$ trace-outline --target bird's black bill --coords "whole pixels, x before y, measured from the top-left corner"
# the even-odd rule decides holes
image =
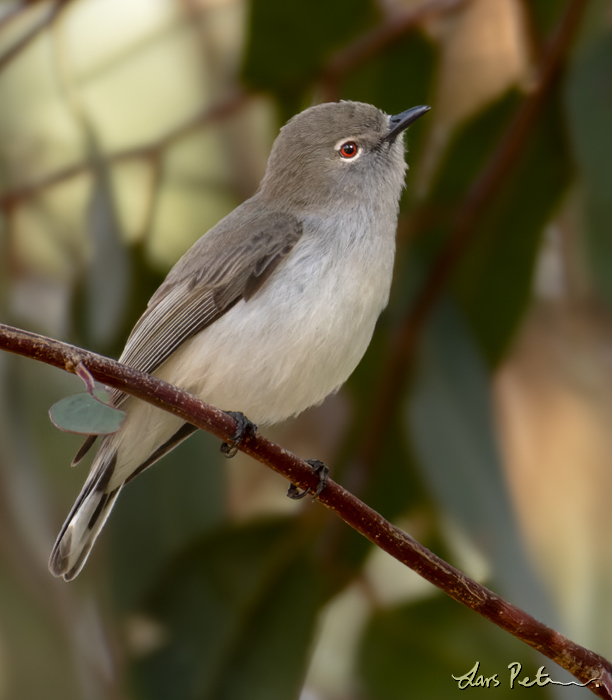
[[[406,129],[413,123],[431,109],[429,106],[418,106],[407,110],[397,115],[390,117],[389,122],[390,131],[383,137],[382,141],[394,141],[396,137]]]

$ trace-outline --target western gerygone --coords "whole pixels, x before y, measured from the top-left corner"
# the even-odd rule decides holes
[[[430,108],[422,105],[391,117],[371,105],[351,101],[314,106],[290,119],[275,141],[259,191],[200,238],[172,269],[132,331],[119,361],[165,380],[220,408],[241,411],[258,425],[278,422],[317,404],[343,384],[360,361],[370,341],[379,314],[387,304],[392,275],[399,204],[406,168],[402,132]],[[49,562],[52,573],[69,581],[79,573],[123,485],[190,435],[196,428],[165,411],[116,391],[112,402],[127,413],[119,431],[103,439],[84,486],[55,543]],[[90,438],[74,460],[76,464],[94,441]]]

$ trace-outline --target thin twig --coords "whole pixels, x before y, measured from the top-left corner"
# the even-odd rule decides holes
[[[543,654],[567,670],[599,697],[612,699],[612,665],[603,657],[571,641],[468,577],[435,555],[329,478],[317,499],[369,540],[462,604],[467,606]],[[83,363],[95,379],[111,387],[119,389],[159,407],[226,441],[231,439],[236,426],[231,416],[156,378],[85,350],[38,335],[0,324],[0,347],[10,352],[35,359],[73,373]],[[303,488],[316,488],[318,477],[309,465],[291,453],[257,433],[247,434],[238,448]]]
[[[45,16],[44,16],[35,24],[0,57],[0,72],[25,49],[38,35],[43,30],[52,25],[66,8],[72,0],[57,0]]]
[[[203,109],[161,137],[150,142],[124,149],[108,155],[105,159],[106,164],[115,164],[131,160],[138,160],[155,159],[161,157],[166,149],[185,136],[206,125],[225,118],[239,109],[248,101],[250,94],[236,88],[230,95],[211,106]],[[59,170],[36,181],[15,187],[0,194],[0,210],[8,211],[21,201],[82,174],[88,172],[94,167],[90,159]]]
[[[452,11],[469,0],[432,0],[415,9],[395,12],[372,31],[360,37],[352,44],[334,56],[318,79],[324,87],[324,100],[337,100],[337,85],[347,73],[355,69],[378,52],[398,40],[417,25],[436,15]],[[109,154],[108,163],[116,163],[128,160],[158,157],[164,150],[176,141],[210,122],[224,118],[241,107],[252,95],[236,87],[233,93],[210,108],[206,108],[156,140]],[[64,168],[32,182],[17,186],[0,194],[0,210],[6,211],[25,199],[91,170],[91,162],[85,161]]]

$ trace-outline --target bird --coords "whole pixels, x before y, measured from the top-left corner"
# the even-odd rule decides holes
[[[342,100],[312,106],[292,117],[281,129],[272,147],[259,189],[201,237],[172,268],[132,330],[119,361],[164,380],[217,407],[238,411],[258,426],[273,425],[320,403],[344,383],[366,352],[378,318],[388,302],[393,271],[399,202],[406,181],[404,130],[431,108],[420,105],[392,117],[371,104]],[[110,402],[127,414],[118,432],[103,437],[84,485],[57,538],[48,563],[51,573],[68,581],[78,576],[124,485],[193,433],[197,428],[171,414],[115,389]],[[96,436],[90,436],[74,459],[76,464],[93,445]]]

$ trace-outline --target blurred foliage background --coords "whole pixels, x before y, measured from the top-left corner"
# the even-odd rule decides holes
[[[257,188],[276,131],[289,116],[315,102],[342,99],[369,101],[391,114],[425,103],[433,110],[408,131],[409,169],[398,235],[398,255],[391,304],[380,320],[371,348],[346,387],[319,407],[265,433],[301,456],[322,458],[340,482],[442,556],[575,641],[612,657],[612,510],[610,506],[612,471],[612,6],[608,0],[67,0],[33,2],[0,1],[0,319],[116,357],[151,293],[189,245]],[[228,463],[210,436],[196,435],[125,490],[84,572],[71,585],[54,579],[45,568],[52,542],[85,477],[86,466],[68,469],[80,438],[55,431],[46,414],[51,403],[81,389],[78,379],[32,361],[0,353],[0,698],[116,699],[390,700],[474,692],[564,698],[588,691],[555,687],[509,689],[507,665],[518,660],[531,678],[542,663],[555,680],[567,680],[558,668],[441,594],[362,539],[317,504],[289,502],[280,477],[242,456]],[[451,675],[465,674],[478,659],[483,676],[499,675],[499,688],[459,690]]]

